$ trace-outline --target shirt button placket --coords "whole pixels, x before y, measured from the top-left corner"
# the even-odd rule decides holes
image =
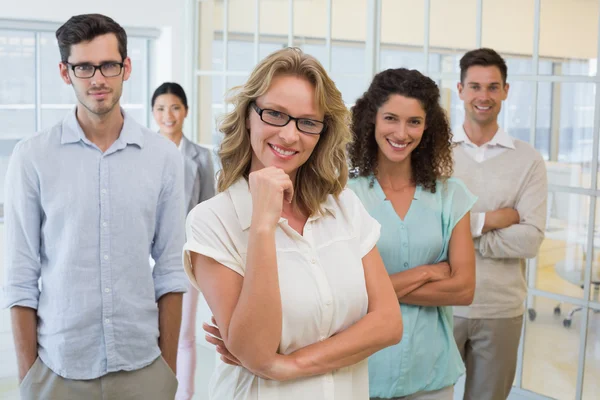
[[[408,238],[408,233],[406,228],[404,222],[402,222],[400,236],[400,241],[402,246],[401,255],[401,259],[404,260],[403,264],[402,264],[405,269],[409,268],[409,263],[408,263],[410,252],[409,253]]]
[[[330,373],[325,374],[323,378],[324,380],[324,394],[325,394],[324,398],[328,400],[334,400],[335,390],[334,385],[333,372],[328,372]]]
[[[327,338],[333,320],[332,293],[327,279],[323,270],[319,265],[315,249],[311,247],[309,257],[310,263],[313,267],[314,272],[323,306],[321,324],[319,328],[320,340],[322,341]]]
[[[108,159],[101,155],[99,173],[100,199],[100,205],[99,216],[100,224],[99,228],[100,232],[100,274],[101,286],[103,291],[102,300],[102,312],[104,320],[104,328],[107,363],[107,368],[109,372],[116,367],[115,352],[115,341],[113,325],[112,287],[110,247],[110,228],[109,224],[110,212],[110,195],[108,186],[109,178],[109,170]]]

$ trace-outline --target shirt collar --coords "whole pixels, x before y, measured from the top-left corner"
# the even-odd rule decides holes
[[[182,154],[185,154],[187,145],[186,144],[186,139],[183,135],[178,146],[178,148]]]
[[[339,206],[337,201],[335,197],[331,194],[329,194],[326,199],[324,203],[322,204],[322,208],[324,212],[328,212],[335,218],[337,215],[337,211]],[[315,220],[323,216],[319,212],[314,215],[309,217],[307,221]]]
[[[368,181],[370,185],[371,179],[373,180],[373,188],[376,195],[379,199],[382,202],[386,201],[387,197],[384,192],[382,187],[380,185],[378,179],[373,176],[371,176]],[[422,186],[420,185],[416,185],[415,190],[413,197],[414,200],[419,200],[422,189]]]
[[[181,140],[180,143],[179,148],[182,154],[187,157],[193,159],[195,159],[198,155],[199,154],[197,146],[192,142],[184,135]]]
[[[76,114],[77,107],[74,107],[67,115],[63,121],[62,126],[61,144],[75,143],[81,141],[89,142],[84,133],[77,119]],[[119,136],[118,140],[125,144],[134,144],[142,148],[143,146],[143,136],[142,127],[121,108],[121,112],[124,118],[124,123]]]
[[[492,139],[485,145],[492,146],[501,146],[506,148],[515,149],[514,141],[506,131],[500,127]],[[458,143],[466,143],[471,145],[476,146],[469,138],[466,133],[463,125],[461,125],[456,127],[453,131],[453,142]]]
[[[252,199],[247,180],[242,177],[229,187],[228,190],[236,213],[240,222],[242,230],[246,230],[251,226],[252,210]],[[337,207],[337,203],[333,195],[328,195],[326,200],[322,205],[324,212],[330,212],[335,218]],[[308,221],[316,220],[322,216],[318,213],[315,215],[308,217]],[[284,218],[280,218],[279,223],[286,220]]]

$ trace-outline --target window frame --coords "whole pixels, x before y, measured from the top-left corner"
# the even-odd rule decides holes
[[[34,40],[34,72],[35,90],[33,103],[7,104],[0,104],[0,110],[34,110],[35,118],[34,130],[32,134],[46,128],[42,124],[42,110],[62,110],[66,111],[72,108],[75,104],[51,104],[42,102],[42,77],[41,42],[43,34],[54,33],[63,23],[30,20],[10,19],[0,19],[0,31],[18,31],[33,34]],[[129,39],[142,39],[145,52],[145,66],[142,79],[144,89],[141,97],[145,103],[149,98],[151,87],[152,65],[154,58],[152,52],[152,46],[159,37],[161,33],[159,29],[152,28],[124,27]],[[124,110],[144,110],[142,123],[150,127],[151,119],[151,112],[149,104],[142,103],[122,104]],[[7,136],[0,138],[1,141],[21,140],[23,136],[15,137]],[[4,222],[3,199],[0,203],[0,224]],[[3,169],[0,173],[5,174]]]

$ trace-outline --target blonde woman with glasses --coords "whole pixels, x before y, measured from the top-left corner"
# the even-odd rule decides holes
[[[327,400],[369,399],[367,357],[380,349],[399,342],[402,332],[400,308],[391,283],[375,244],[379,237],[379,224],[369,215],[353,192],[345,189],[348,176],[345,149],[351,137],[348,127],[348,113],[340,93],[319,62],[297,49],[289,48],[271,54],[256,67],[248,80],[231,99],[234,109],[225,118],[220,128],[224,135],[219,154],[223,168],[218,179],[218,195],[194,208],[187,218],[187,242],[184,248],[185,269],[194,286],[205,296],[217,327],[204,327],[216,337],[210,339],[222,355],[211,380],[208,394],[211,399],[259,400],[272,399],[301,400]]]

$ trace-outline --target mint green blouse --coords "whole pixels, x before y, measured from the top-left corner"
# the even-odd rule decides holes
[[[389,274],[397,273],[417,266],[447,261],[449,241],[454,227],[466,213],[470,211],[476,200],[460,180],[453,178],[437,182],[436,194],[417,186],[413,200],[404,220],[400,219],[376,179],[360,177],[349,180],[348,186],[356,193],[371,216],[381,224],[381,234],[377,246]],[[384,349],[369,357],[369,375],[370,397],[389,398],[409,395],[422,391],[435,391],[455,384],[465,370],[453,336],[453,315],[451,306],[432,307],[401,304],[404,330],[403,337],[399,344]]]

